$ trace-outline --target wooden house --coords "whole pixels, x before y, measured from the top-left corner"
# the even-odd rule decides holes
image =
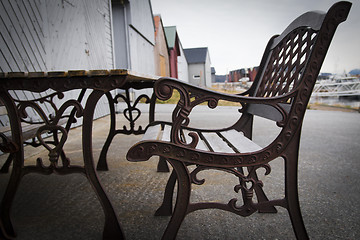
[[[154,60],[154,47],[155,43],[154,30],[155,29],[151,5],[150,0],[111,0],[112,12],[112,21],[114,37],[113,38],[113,42],[115,58],[115,68],[121,68],[130,69],[138,73],[141,73],[153,75],[155,74]]]
[[[209,53],[207,46],[202,48],[194,48],[184,49],[184,52],[188,63],[189,81],[191,83],[200,86],[211,87],[211,68],[210,63],[211,65]]]
[[[64,1],[60,0],[15,1],[9,0],[1,0],[0,14],[2,21],[0,21],[0,72],[62,71],[125,68],[139,73],[154,74],[154,24],[150,0],[89,0],[85,1],[79,0]],[[94,117],[100,117],[109,113],[105,98],[99,102],[96,112]],[[19,98],[28,99],[35,98],[27,93],[16,93]],[[77,92],[68,93],[67,97],[75,97]]]
[[[154,15],[155,33],[155,40],[154,53],[155,75],[160,76],[166,77],[170,77],[169,56],[167,43],[164,29],[161,17],[160,15],[156,15],[155,17]]]
[[[169,50],[170,72],[170,76],[174,78],[178,78],[178,74],[177,57],[180,56],[180,51],[179,40],[175,26],[169,26],[171,27],[166,27],[164,28]]]
[[[211,82],[214,83],[216,82],[216,71],[214,67],[211,67]]]
[[[170,73],[170,77],[177,78],[184,81],[188,82],[188,65],[179,37],[177,33],[176,26],[166,26],[168,27],[164,27],[169,50]]]

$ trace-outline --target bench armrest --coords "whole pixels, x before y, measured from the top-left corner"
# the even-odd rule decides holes
[[[193,140],[190,144],[186,144],[181,140],[180,133],[181,127],[188,126],[189,122],[190,122],[189,115],[193,108],[199,104],[207,102],[208,108],[217,108],[219,100],[222,100],[239,103],[240,110],[238,111],[242,112],[248,104],[261,105],[267,105],[267,107],[276,111],[282,116],[278,123],[279,127],[287,119],[288,111],[282,106],[295,96],[296,91],[291,93],[273,97],[257,97],[245,96],[234,94],[230,94],[218,92],[203,88],[172,78],[161,78],[154,84],[154,91],[157,97],[161,100],[169,100],[172,96],[174,88],[180,93],[180,99],[172,114],[171,143],[186,145],[190,147],[195,147],[198,141],[198,136],[192,135]]]
[[[167,100],[171,98],[174,89],[178,90],[180,94],[180,99],[178,104],[183,108],[190,110],[197,105],[202,104],[200,103],[208,102],[208,106],[211,108],[216,108],[219,100],[223,100],[233,102],[237,102],[241,105],[253,103],[254,104],[264,104],[274,106],[276,109],[276,105],[282,103],[287,102],[290,98],[294,97],[294,93],[285,94],[281,96],[269,97],[258,97],[244,96],[244,94],[229,94],[215,91],[204,88],[185,82],[172,78],[161,78],[154,84],[154,91],[157,97],[161,100]]]
[[[156,140],[144,140],[146,141],[141,141],[132,146],[127,153],[126,157],[128,161],[135,162],[146,161],[153,156],[160,156],[167,159],[172,159],[188,163],[189,164],[198,164],[208,166],[235,167],[253,166],[266,164],[277,156],[275,152],[270,152],[267,147],[254,152],[242,153],[211,152],[193,148],[186,146],[173,143]]]

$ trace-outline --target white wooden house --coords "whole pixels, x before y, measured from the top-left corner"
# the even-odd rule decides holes
[[[182,80],[186,82],[189,82],[189,72],[187,59],[186,59],[183,47],[181,42],[179,38],[180,56],[177,57],[178,67],[178,77],[181,81]]]
[[[209,52],[207,47],[204,47],[200,48],[192,48],[184,49],[184,51],[188,64],[189,78],[189,82],[198,86],[211,87],[211,65]]]
[[[1,0],[0,7],[0,72],[66,71],[73,70],[107,69],[122,68],[130,69],[139,73],[154,74],[154,26],[150,0],[89,0],[85,1],[79,0],[45,0],[23,1]],[[99,104],[95,113],[95,118],[108,114],[107,103],[104,98]],[[26,93],[17,93],[18,98],[34,98]],[[76,91],[69,95],[77,96]]]

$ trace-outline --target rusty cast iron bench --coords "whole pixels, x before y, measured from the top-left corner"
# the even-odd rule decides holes
[[[167,184],[163,204],[157,211],[157,215],[173,215],[163,235],[163,239],[174,239],[183,220],[188,213],[201,209],[214,208],[229,211],[242,216],[248,216],[256,212],[276,212],[275,205],[287,208],[295,234],[298,239],[307,239],[308,235],[305,228],[299,206],[297,177],[300,136],[303,119],[312,90],[329,46],[338,25],[347,18],[352,3],[340,2],[333,5],[327,13],[319,12],[308,12],[295,19],[282,33],[271,38],[266,48],[255,80],[249,90],[241,94],[225,94],[201,88],[175,79],[163,78],[155,83],[154,90],[159,99],[164,100],[171,98],[174,89],[180,93],[180,99],[172,114],[172,122],[154,122],[148,127],[143,139],[132,147],[126,156],[129,161],[146,161],[152,156],[157,155],[167,160],[174,169]],[[233,199],[226,203],[210,202],[190,203],[191,184],[202,185],[204,181],[199,180],[197,174],[203,170],[215,169],[235,175],[240,181],[233,190],[242,193],[243,206],[239,206],[239,201]],[[216,108],[220,100],[239,103],[241,116],[232,126],[214,130],[192,128],[188,127],[191,120],[189,115],[195,106],[206,102],[209,108]],[[285,198],[269,200],[263,190],[263,183],[258,178],[257,169],[265,168],[265,175],[270,174],[270,162],[279,157],[285,160]],[[268,146],[262,147],[252,141],[253,121],[254,115],[273,120],[280,129],[279,133]],[[171,201],[176,180],[178,188],[176,203],[173,212]],[[255,193],[257,201],[252,200]]]

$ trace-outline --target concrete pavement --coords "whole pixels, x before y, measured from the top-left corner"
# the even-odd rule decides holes
[[[299,193],[303,216],[310,238],[315,239],[360,239],[360,206],[358,201],[360,197],[360,114],[315,110],[308,110],[305,117],[301,141],[299,169]],[[104,217],[100,204],[85,177],[77,174],[65,176],[29,174],[23,178],[12,208],[12,218],[19,240],[32,239],[101,239]],[[161,202],[164,187],[169,174],[156,172],[156,159],[139,163],[128,162],[125,157],[128,148],[142,137],[118,135],[114,139],[108,155],[109,171],[99,173],[99,177],[113,204],[126,235],[127,239],[160,239],[170,217],[153,217],[154,212]],[[191,213],[185,218],[178,235],[178,239],[295,239],[286,209],[278,208],[278,214],[255,214],[246,218],[218,210],[204,210]],[[192,195],[192,201],[210,200],[226,202],[235,197],[240,197],[232,190],[236,179],[215,171],[200,174],[208,181],[202,186],[195,186]],[[208,126],[215,127],[233,123],[236,119],[237,109],[233,107],[220,107],[216,110],[210,110],[205,106],[200,106],[192,116],[191,124],[195,126]],[[269,176],[261,176],[265,191],[271,199],[283,195],[282,159],[271,162],[272,172]],[[260,145],[265,146],[278,131],[274,123],[257,117],[254,122],[258,126],[254,133],[254,140]],[[81,164],[81,128],[71,130],[65,149],[73,164]],[[96,160],[106,136],[109,122],[107,117],[95,121],[94,129],[94,155]],[[26,148],[27,159],[25,163],[30,164],[38,157],[46,158],[48,152]],[[170,119],[171,105],[158,105],[157,110],[157,119],[165,120]],[[0,196],[2,196],[10,174],[1,174],[0,179]],[[123,117],[118,113],[119,128],[125,124]],[[0,165],[4,162],[6,156],[0,156]],[[206,178],[208,173],[212,178]]]

